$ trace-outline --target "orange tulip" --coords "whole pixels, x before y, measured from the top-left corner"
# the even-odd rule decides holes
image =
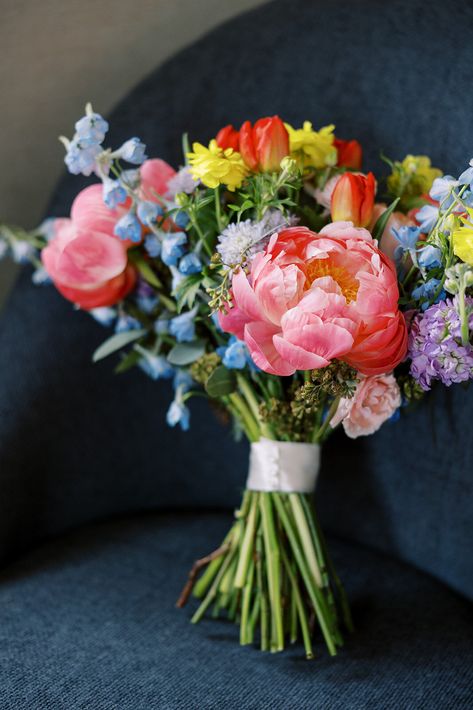
[[[359,142],[355,140],[351,140],[349,141],[336,138],[335,137],[334,144],[337,150],[338,157],[337,160],[337,166],[342,167],[346,167],[355,170],[360,170],[362,162],[362,148]]]
[[[356,227],[365,227],[370,223],[374,206],[374,200],[376,185],[374,175],[370,172],[368,175],[346,172],[339,180],[332,194],[331,201],[331,215],[333,221],[351,221]]]
[[[239,151],[244,161],[250,169],[256,172],[261,171],[273,172],[279,170],[281,161],[285,157],[289,155],[289,136],[283,122],[278,116],[259,119],[253,127],[249,121],[244,122],[240,130]]]
[[[220,129],[216,137],[217,144],[221,149],[226,150],[227,148],[231,148],[235,151],[239,151],[239,132],[230,124]]]

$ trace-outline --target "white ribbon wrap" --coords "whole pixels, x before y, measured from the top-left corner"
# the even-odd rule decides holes
[[[263,438],[259,441],[251,444],[249,471],[246,489],[257,491],[263,491],[309,493],[314,491],[320,467],[320,446],[316,444],[275,441]]]

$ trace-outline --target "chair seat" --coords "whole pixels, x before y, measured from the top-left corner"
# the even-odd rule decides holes
[[[173,606],[193,560],[217,547],[230,522],[228,514],[147,515],[93,525],[42,546],[2,572],[0,579],[0,707],[21,710],[83,708],[89,710],[215,709],[360,708],[471,708],[473,615],[470,604],[428,576],[370,549],[333,539],[329,540],[332,553],[351,600],[357,629],[337,658],[330,658],[320,642],[315,661],[306,661],[300,646],[290,648],[285,654],[273,655],[238,646],[238,629],[227,621],[207,620],[194,627],[189,624],[190,608],[178,610]]]

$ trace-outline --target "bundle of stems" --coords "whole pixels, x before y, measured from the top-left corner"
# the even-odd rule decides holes
[[[224,615],[239,625],[241,645],[254,644],[258,638],[261,651],[282,652],[287,642],[294,643],[301,638],[304,645],[306,658],[314,658],[313,642],[320,633],[332,657],[343,644],[341,628],[354,629],[345,593],[329,556],[310,496],[300,493],[264,492],[245,490],[241,509],[236,512],[235,521],[220,547],[214,552],[196,563],[177,605],[183,606],[192,592],[201,602],[191,621],[197,624],[210,609],[213,617]],[[193,586],[198,572],[203,567],[207,568]]]

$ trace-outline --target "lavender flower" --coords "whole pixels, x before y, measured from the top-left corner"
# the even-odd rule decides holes
[[[168,190],[166,196],[171,199],[174,200],[176,196],[181,193],[192,194],[196,188],[200,181],[194,180],[188,166],[182,168],[168,181],[167,188]]]
[[[411,359],[410,373],[413,377],[425,391],[429,390],[433,380],[439,380],[446,386],[473,378],[473,348],[471,344],[463,345],[461,338],[461,319],[458,311],[459,305],[457,297],[430,306],[423,314],[417,314],[411,324],[409,339],[408,355]],[[467,297],[465,303],[469,320],[469,329],[473,329],[473,298]]]

